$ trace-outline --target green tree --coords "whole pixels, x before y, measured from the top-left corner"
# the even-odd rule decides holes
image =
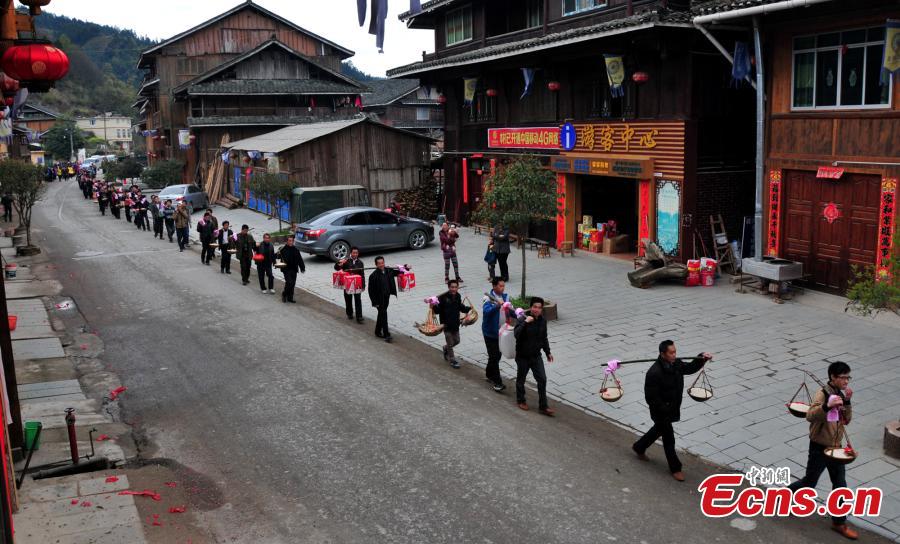
[[[45,151],[50,154],[53,159],[58,160],[69,160],[70,156],[72,152],[84,147],[86,139],[84,134],[75,124],[74,120],[70,119],[61,119],[50,129],[44,135],[42,141]]]
[[[292,192],[294,185],[286,176],[266,172],[268,173],[257,173],[252,176],[250,182],[250,189],[254,194],[256,198],[262,200],[267,203],[270,217],[277,217],[279,224],[279,231],[282,231],[282,226],[281,211],[285,205],[289,205]]]
[[[129,157],[119,161],[103,161],[101,167],[104,173],[105,179],[109,181],[140,177],[145,168],[134,158]]]
[[[20,226],[26,228],[26,240],[27,246],[31,247],[31,225],[32,207],[46,194],[47,186],[43,179],[43,173],[41,168],[26,161],[10,159],[11,160],[0,161],[0,185],[3,191],[9,193],[13,198],[13,205],[19,217]]]
[[[844,311],[850,310],[860,315],[871,316],[886,310],[900,313],[900,259],[896,255],[883,262],[887,272],[879,274],[873,266],[862,268],[854,266],[852,270],[852,275],[848,283],[847,297],[848,301]],[[896,252],[900,247],[900,227],[896,227],[893,236],[893,247]]]
[[[521,299],[526,297],[526,260],[525,245],[521,242],[527,237],[529,225],[533,222],[554,218],[559,211],[557,184],[554,174],[543,167],[537,159],[532,157],[517,158],[505,166],[501,166],[488,182],[478,209],[473,215],[476,222],[495,226],[505,226],[519,238],[522,264],[522,272]]]
[[[183,176],[184,163],[176,160],[164,160],[156,163],[142,172],[141,177],[142,181],[149,187],[153,189],[161,189],[169,185],[181,183]]]

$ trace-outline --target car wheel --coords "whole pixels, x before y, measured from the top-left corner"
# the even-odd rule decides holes
[[[425,232],[421,230],[415,230],[410,234],[408,242],[410,248],[415,250],[422,249],[426,246],[427,242],[427,238]]]
[[[337,262],[341,260],[349,257],[350,251],[350,247],[348,243],[343,241],[338,241],[329,246],[328,254],[332,261]]]

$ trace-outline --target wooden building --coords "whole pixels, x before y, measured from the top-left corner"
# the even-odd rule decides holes
[[[440,94],[436,88],[421,85],[417,79],[384,79],[366,82],[369,92],[362,95],[363,112],[378,116],[379,121],[390,126],[424,134],[437,139],[441,139],[444,126],[444,111],[439,99]]]
[[[58,113],[50,109],[40,105],[32,103],[27,103],[19,110],[19,114],[16,120],[17,124],[23,126],[32,133],[41,135],[55,126],[57,122],[62,116]]]
[[[444,163],[448,217],[464,222],[477,206],[491,168],[519,154],[536,154],[556,173],[565,214],[536,229],[543,239],[574,242],[583,216],[592,216],[594,223],[616,220],[620,232],[629,234],[631,253],[639,252],[638,239],[653,238],[676,260],[704,252],[695,243],[697,232],[709,242],[709,215],[722,213],[732,238],[740,238],[743,217],[754,214],[753,151],[754,92],[747,84],[732,84],[730,65],[692,25],[688,2],[672,0],[530,0],[526,1],[434,0],[423,4],[421,12],[401,15],[410,27],[434,29],[436,52],[415,63],[388,71],[390,77],[418,77],[423,85],[438,88],[445,103]],[[621,88],[611,87],[604,55],[624,70]],[[721,38],[733,47],[734,36],[725,32]]]
[[[222,135],[227,133],[232,141],[257,135],[304,120],[317,120],[345,116],[356,105],[358,96],[365,88],[340,74],[341,61],[352,56],[354,52],[312,33],[248,0],[214,18],[158,44],[142,53],[138,65],[147,71],[136,106],[141,112],[140,130],[146,135],[148,154],[151,163],[159,159],[176,158],[185,162],[185,181],[201,180],[205,169],[218,149]]]
[[[230,189],[235,195],[246,195],[246,169],[257,167],[284,174],[299,187],[314,187],[330,185],[360,185],[368,189],[372,206],[386,208],[396,192],[414,186],[431,173],[429,151],[432,140],[420,134],[391,127],[372,120],[367,116],[361,115],[354,119],[300,124],[225,145],[232,150]]]
[[[880,266],[891,253],[891,232],[896,226],[895,202],[900,171],[900,86],[896,75],[882,75],[887,19],[900,19],[900,5],[889,0],[858,0],[850,7],[845,2],[826,2],[804,9],[789,9],[761,19],[767,77],[766,86],[767,103],[765,168],[764,245],[765,254],[802,262],[810,284],[822,290],[844,292],[853,267]],[[749,14],[742,17],[742,2],[718,0],[700,5],[699,15],[722,14],[722,24],[749,23]],[[894,55],[900,55],[900,33],[894,36]]]

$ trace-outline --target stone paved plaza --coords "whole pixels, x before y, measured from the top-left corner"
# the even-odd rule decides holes
[[[550,340],[556,363],[548,365],[548,391],[554,398],[642,433],[651,425],[643,395],[643,375],[650,364],[625,366],[617,373],[625,390],[624,398],[615,404],[604,403],[597,394],[605,361],[655,357],[659,341],[673,339],[682,357],[708,350],[716,355],[707,372],[716,396],[704,404],[685,398],[681,422],[675,425],[679,448],[740,471],[755,466],[789,467],[796,478],[803,474],[808,446],[808,424],[790,415],[784,406],[803,380],[803,369],[825,379],[827,363],[843,359],[853,368],[854,420],[847,431],[861,457],[848,467],[848,486],[880,486],[885,496],[882,515],[874,521],[896,540],[900,534],[900,461],[884,456],[882,445],[884,423],[900,416],[900,320],[892,315],[873,320],[844,313],[842,298],[809,292],[779,306],[763,295],[739,293],[723,278],[712,288],[659,285],[644,290],[630,287],[625,274],[633,268],[630,261],[585,253],[563,258],[554,250],[550,259],[538,259],[535,251],[526,251],[529,293],[552,299],[559,305],[559,320],[549,324]],[[425,317],[424,297],[443,291],[443,262],[437,243],[422,251],[394,251],[385,253],[389,264],[409,263],[416,273],[418,288],[392,301],[389,314],[392,332],[406,334],[435,347],[439,359],[443,336],[431,338],[419,334],[412,325]],[[463,228],[457,246],[464,282],[461,292],[477,304],[490,286],[483,257],[488,238]],[[331,288],[332,263],[320,258],[307,258],[307,272],[297,284],[328,301],[343,304],[342,293]],[[487,360],[479,326],[462,330],[462,342],[455,352],[465,361],[483,367]],[[250,223],[258,240],[266,230],[277,231],[277,224],[252,211],[217,209],[216,215],[235,224]],[[517,297],[521,283],[520,255],[516,249],[510,257],[510,276],[507,292]],[[514,361],[504,360],[501,367],[506,377],[515,377]],[[374,312],[364,294],[364,314],[374,318]],[[831,488],[826,474],[820,482],[820,492]],[[371,267],[374,254],[362,258]],[[655,462],[664,467],[660,451]],[[817,386],[807,378],[812,393]]]

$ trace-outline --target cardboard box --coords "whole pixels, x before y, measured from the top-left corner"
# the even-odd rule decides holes
[[[602,245],[600,242],[590,242],[589,245],[588,251],[596,253],[600,253]]]
[[[622,234],[623,235],[618,235],[611,238],[604,238],[602,247],[604,254],[627,253],[632,251],[628,235]]]

